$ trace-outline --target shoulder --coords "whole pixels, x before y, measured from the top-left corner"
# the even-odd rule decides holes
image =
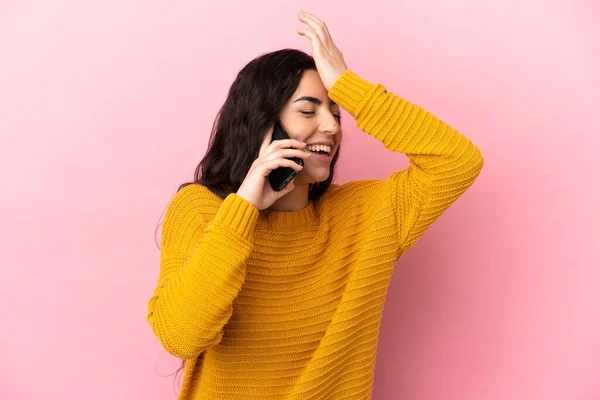
[[[368,211],[381,201],[378,200],[389,196],[388,179],[364,179],[351,181],[343,184],[331,184],[327,190],[323,195],[321,201],[323,211],[327,213],[335,213],[339,212],[347,214],[350,210],[352,214],[360,214]]]
[[[220,196],[214,193],[207,187],[198,183],[191,183],[178,190],[172,197],[166,213],[165,218],[180,220],[200,219],[203,221],[210,221],[219,208],[223,200]]]

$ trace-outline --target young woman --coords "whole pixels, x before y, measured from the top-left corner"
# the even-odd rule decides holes
[[[179,399],[368,399],[371,395],[378,336],[386,291],[395,263],[421,237],[426,229],[473,183],[483,167],[482,154],[470,140],[427,111],[386,90],[384,86],[368,82],[347,67],[325,24],[310,13],[300,13],[298,18],[310,28],[297,31],[311,41],[314,57],[290,48],[260,56],[240,70],[214,125],[208,150],[196,171],[194,182],[182,185],[171,201],[165,215],[161,238],[160,274],[156,288],[149,301],[147,319],[166,351],[184,360],[184,377]],[[384,179],[360,180],[340,185],[332,183],[342,138],[340,106],[355,119],[359,128],[382,142],[387,150],[407,154],[411,166]],[[282,165],[301,172],[279,193],[271,188],[267,175]],[[271,141],[274,121],[279,120],[291,139]],[[289,160],[293,156],[304,159],[304,168]],[[356,161],[368,168],[368,157]]]

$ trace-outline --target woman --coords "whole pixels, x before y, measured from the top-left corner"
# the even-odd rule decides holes
[[[186,361],[180,399],[307,399],[370,398],[380,321],[387,288],[396,261],[419,239],[427,228],[473,183],[484,165],[481,153],[471,141],[427,111],[349,71],[325,24],[310,13],[300,13],[298,18],[310,28],[297,31],[312,42],[313,58],[297,50],[284,49],[255,59],[240,71],[220,112],[206,155],[198,167],[194,182],[181,186],[166,211],[161,240],[160,277],[148,305],[148,322],[166,350]],[[340,185],[331,183],[341,144],[340,106],[349,112],[360,129],[381,141],[387,150],[406,153],[411,165],[381,180],[359,180]],[[276,193],[268,183],[268,173],[283,165],[301,171],[284,189]],[[274,121],[280,120],[291,139],[271,141]],[[304,168],[289,160],[293,156],[304,159]],[[368,158],[358,161],[368,167]]]

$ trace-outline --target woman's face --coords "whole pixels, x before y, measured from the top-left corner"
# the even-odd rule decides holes
[[[329,156],[324,159],[316,154],[309,158],[304,160],[304,169],[295,177],[295,182],[305,184],[324,181],[329,177],[330,164],[339,147],[343,135],[338,117],[340,113],[340,107],[330,99],[317,71],[313,70],[305,70],[297,89],[282,111],[280,117],[280,121],[290,137],[308,144],[319,143],[329,144],[331,149]]]

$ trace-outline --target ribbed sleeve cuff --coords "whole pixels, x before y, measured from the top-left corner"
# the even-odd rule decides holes
[[[328,96],[339,105],[351,114],[353,118],[357,119],[361,111],[373,96],[377,90],[385,90],[381,84],[373,84],[363,79],[351,70],[346,70],[335,82],[329,91]]]
[[[223,201],[220,208],[215,215],[213,222],[228,227],[246,240],[251,241],[253,240],[254,229],[259,215],[259,210],[249,202],[235,193],[230,193]]]

